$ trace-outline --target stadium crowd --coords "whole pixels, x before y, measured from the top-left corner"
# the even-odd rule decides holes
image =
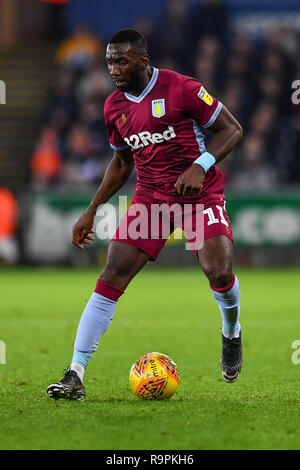
[[[139,18],[132,26],[145,34],[149,47],[151,64],[160,68],[168,68],[195,77],[232,112],[244,128],[244,137],[241,143],[221,165],[227,187],[231,189],[253,191],[276,189],[282,185],[300,182],[300,166],[297,158],[300,153],[300,106],[292,103],[292,81],[300,79],[299,48],[299,39],[296,32],[287,25],[282,24],[260,37],[250,37],[233,34],[227,12],[220,0],[208,0],[191,10],[185,0],[170,0],[167,14],[162,24],[156,24],[148,17]],[[85,25],[79,25],[71,36],[63,40],[56,53],[56,73],[43,122],[31,159],[32,188],[44,190],[60,184],[65,187],[90,188],[91,184],[98,185],[112,155],[103,118],[103,106],[105,99],[114,89],[105,64],[105,43]]]

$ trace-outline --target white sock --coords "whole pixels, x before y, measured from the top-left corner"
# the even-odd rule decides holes
[[[83,384],[83,378],[85,370],[83,366],[80,364],[75,362],[71,364],[70,369],[75,371],[80,379]]]
[[[223,335],[229,339],[238,338],[241,329],[239,321],[240,315],[240,290],[238,278],[235,276],[233,285],[230,289],[224,292],[222,291],[217,291],[212,288],[213,295],[219,306],[222,318],[222,331]]]

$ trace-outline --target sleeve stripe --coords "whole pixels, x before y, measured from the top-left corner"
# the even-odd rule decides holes
[[[123,150],[129,148],[129,145],[119,146],[114,146],[114,145],[110,143],[111,148],[115,150]]]
[[[201,131],[199,124],[193,119],[192,120],[193,124],[193,128],[195,135],[196,140],[201,154],[206,151],[204,135],[203,134]]]
[[[203,127],[206,128],[210,127],[214,122],[218,116],[222,108],[222,103],[219,101],[216,109],[213,114],[209,120],[206,124],[203,124]]]

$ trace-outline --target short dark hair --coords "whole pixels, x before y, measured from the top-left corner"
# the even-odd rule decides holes
[[[129,43],[136,48],[139,49],[142,53],[146,54],[148,50],[148,48],[146,40],[144,36],[138,31],[134,29],[122,29],[114,34],[109,40],[108,43],[111,44],[125,43]]]

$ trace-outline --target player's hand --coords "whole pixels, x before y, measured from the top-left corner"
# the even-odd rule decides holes
[[[72,243],[79,248],[83,250],[84,248],[83,244],[90,245],[96,238],[90,234],[95,234],[95,232],[92,228],[94,223],[94,218],[95,214],[86,210],[82,215],[75,224],[72,229]]]
[[[197,164],[192,164],[192,166],[181,175],[178,178],[174,186],[176,187],[178,194],[187,195],[193,195],[199,193],[203,184],[205,176],[205,171],[201,165]]]

